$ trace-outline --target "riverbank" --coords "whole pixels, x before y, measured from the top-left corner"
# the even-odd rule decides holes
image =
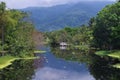
[[[40,57],[34,57],[28,56],[20,57],[8,55],[7,55],[5,56],[0,57],[0,69],[2,69],[12,64],[12,62],[16,61],[14,60],[27,59],[36,59]],[[33,52],[36,54],[41,54],[46,52],[47,51],[37,50]]]
[[[6,54],[4,55],[6,56],[0,56],[0,70],[2,70],[2,69],[7,67],[13,63],[14,61],[18,60],[22,60],[22,59],[26,60],[33,59],[38,59],[40,57],[34,57],[34,54],[39,54],[37,53],[41,54],[46,52],[45,51],[39,50],[36,51],[35,52],[34,50],[33,55],[29,56],[31,55],[22,54],[24,55],[14,56],[13,56]]]
[[[47,51],[37,50],[33,52],[36,54],[37,53],[42,54],[40,53],[45,53]]]
[[[16,61],[14,60],[27,59],[36,59],[40,57],[25,57],[23,58],[11,56],[2,56],[4,57],[0,57],[0,69],[2,69],[12,64],[12,62]]]
[[[112,58],[114,58],[120,60],[120,50],[112,50],[110,51],[99,51],[95,52],[96,55],[104,57],[104,56],[108,56]],[[116,63],[118,64],[112,65],[112,66],[116,68],[120,68],[120,63]]]
[[[115,50],[111,51],[98,51],[94,54],[101,56],[108,56],[114,58],[120,59],[120,50]]]
[[[36,59],[40,57],[32,57],[28,56],[21,58],[22,57],[17,57],[8,55],[6,56],[0,57],[0,70],[12,64],[12,62],[16,61],[14,60],[27,59],[27,60],[30,59]]]
[[[7,55],[7,56],[0,57],[0,69],[2,69],[12,64],[12,62],[16,60],[18,58],[11,56]]]

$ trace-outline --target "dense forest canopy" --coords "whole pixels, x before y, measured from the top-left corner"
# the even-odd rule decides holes
[[[27,14],[21,11],[16,10],[12,9],[8,9],[6,8],[6,4],[3,2],[1,2],[0,5],[0,49],[1,53],[3,52],[7,52],[8,54],[15,55],[23,56],[30,53],[31,52],[33,48],[32,33],[33,29],[34,29],[32,24],[24,20],[27,16]]]
[[[99,47],[101,49],[119,49],[120,47],[120,2],[117,2],[117,3],[110,5],[106,6],[105,8],[100,11],[96,17],[95,22],[96,24],[94,29],[94,33],[93,36],[94,34],[94,39],[96,47]]]

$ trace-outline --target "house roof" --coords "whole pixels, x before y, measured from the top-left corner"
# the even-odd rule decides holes
[[[65,42],[61,42],[60,45],[67,45],[67,43]]]

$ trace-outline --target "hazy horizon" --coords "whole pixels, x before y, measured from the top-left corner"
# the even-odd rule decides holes
[[[14,0],[0,0],[0,2],[5,2],[7,6],[7,8],[18,9],[20,9],[30,7],[49,7],[59,5],[72,3],[85,2],[91,1],[92,2],[96,2],[96,0],[83,0],[85,1],[81,0],[18,0],[20,1],[16,0],[18,1]],[[106,2],[107,1],[111,1],[115,2],[117,0],[97,0],[99,3],[99,1],[103,1]]]

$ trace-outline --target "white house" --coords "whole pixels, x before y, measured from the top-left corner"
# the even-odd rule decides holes
[[[65,42],[62,42],[61,41],[60,46],[66,46],[69,45]]]

